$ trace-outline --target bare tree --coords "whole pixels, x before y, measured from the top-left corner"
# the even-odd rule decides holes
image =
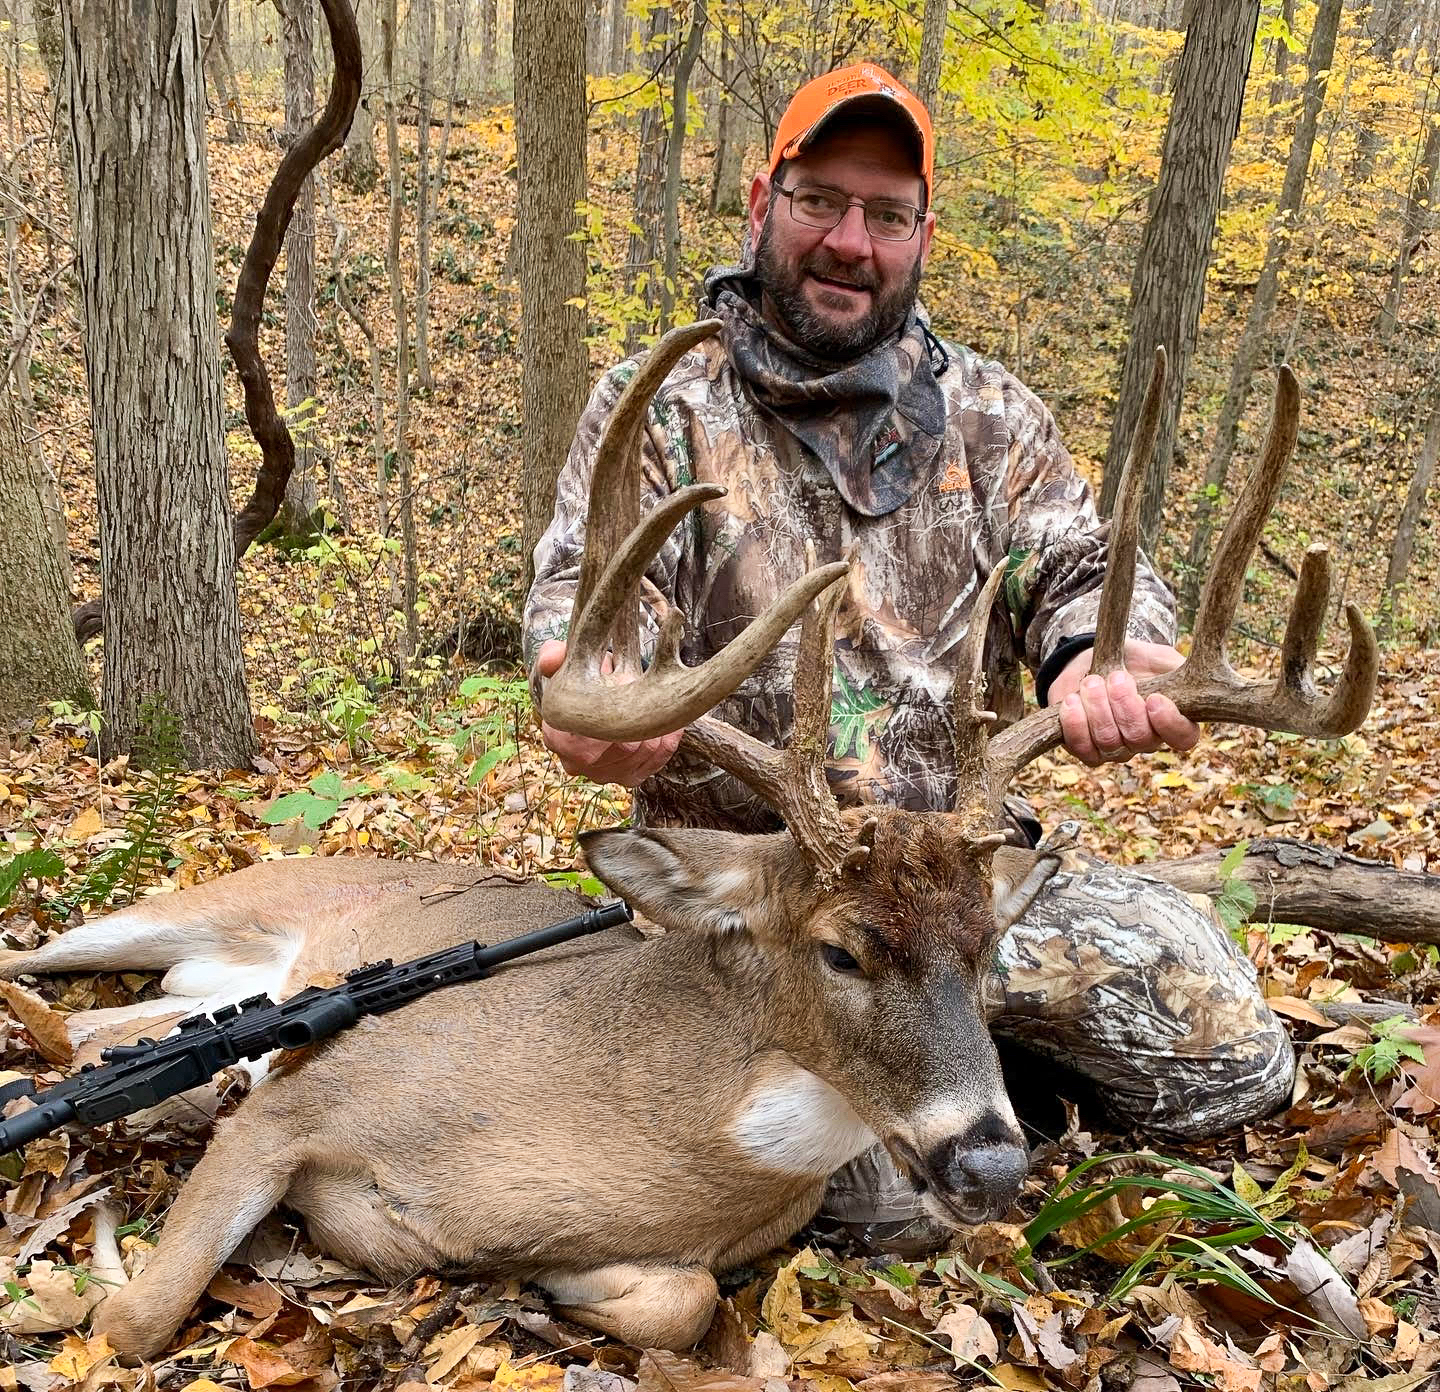
[[[662,233],[663,261],[659,300],[659,327],[662,332],[670,328],[678,269],[679,239],[678,209],[681,179],[683,147],[685,141],[690,77],[701,49],[708,17],[703,0],[691,0],[690,24],[684,45],[677,58],[674,72],[671,105],[672,114],[666,146],[666,169],[662,210]]]
[[[320,505],[317,482],[317,375],[315,341],[315,187],[313,175],[302,184],[285,237],[286,395],[290,427],[295,443],[295,460],[278,518],[282,531],[291,536],[306,536],[314,530]],[[283,0],[282,17],[284,61],[285,124],[282,144],[290,149],[312,122],[315,102],[314,44],[315,0]]]
[[[1389,66],[1394,64],[1407,18],[1412,10],[1412,0],[1376,0],[1369,8],[1365,28],[1371,41],[1370,54],[1378,63]],[[1376,155],[1382,142],[1377,126],[1382,107],[1382,99],[1371,100],[1360,112],[1361,122],[1350,172],[1351,180],[1361,183],[1368,182],[1373,174]]]
[[[919,57],[916,95],[929,111],[935,112],[939,91],[943,59],[948,0],[925,0],[923,16],[921,47]]]
[[[410,369],[408,310],[400,253],[403,206],[403,178],[398,135],[395,71],[397,35],[397,0],[385,0],[382,22],[386,120],[387,158],[389,173],[389,211],[387,241],[387,263],[395,328],[396,361],[394,435],[394,454],[402,546],[402,577],[399,597],[406,624],[401,654],[407,662],[418,650],[418,619],[416,606],[418,582],[411,459],[408,436]]]
[[[553,512],[555,481],[588,390],[588,357],[584,343],[585,319],[579,304],[585,292],[584,248],[572,235],[577,225],[575,208],[586,192],[586,114],[583,10],[581,0],[517,0],[514,29],[518,259],[523,313],[521,330],[523,421],[524,546],[528,558]]]
[[[1302,205],[1315,138],[1336,45],[1343,0],[1320,0],[1310,41],[1307,78],[1281,190],[1259,279],[1231,370],[1212,445],[1182,585],[1182,607],[1187,619],[1193,617],[1199,598],[1199,582],[1209,550],[1216,501],[1225,485],[1253,374],[1259,362],[1277,298],[1280,275]]]
[[[1406,278],[1412,257],[1421,244],[1433,217],[1432,191],[1440,174],[1440,118],[1432,114],[1428,119],[1424,147],[1413,170],[1406,206],[1402,217],[1399,244],[1389,286],[1379,319],[1378,332],[1382,341],[1388,341],[1394,332],[1398,319]]]
[[[716,78],[717,94],[716,145],[713,163],[709,205],[713,213],[733,215],[740,213],[744,203],[742,187],[743,167],[749,121],[745,105],[733,92],[736,71],[735,42],[728,30],[722,29],[720,36],[720,68]]]
[[[0,631],[0,732],[37,713],[46,702],[64,700],[88,706],[90,695],[81,655],[69,617],[69,596],[59,565],[47,513],[49,487],[23,437],[19,415],[8,385],[0,388],[0,533],[6,544],[0,551],[0,609],[6,620]]]
[[[206,40],[205,65],[224,117],[227,142],[234,144],[244,143],[245,137],[237,78],[229,41],[229,0],[208,0],[207,9],[208,35]]]
[[[641,112],[633,194],[632,226],[628,239],[626,258],[626,287],[643,298],[646,315],[632,319],[627,326],[625,352],[633,355],[651,326],[661,298],[664,187],[670,126],[666,119],[664,84],[674,56],[669,40],[673,13],[669,4],[653,6],[648,15],[644,62],[654,68],[654,97]]]
[[[1152,552],[1158,535],[1181,399],[1199,320],[1224,175],[1240,115],[1259,14],[1259,0],[1218,0],[1194,4],[1177,70],[1159,177],[1132,282],[1129,333],[1104,473],[1101,506],[1107,514],[1113,504],[1158,344],[1166,348],[1170,365],[1158,444],[1151,461],[1141,514],[1142,542]]]
[[[417,88],[417,143],[415,353],[417,386],[427,391],[433,387],[429,348],[429,308],[431,284],[432,191],[430,145],[430,128],[434,97],[432,81],[435,43],[435,0],[413,0],[411,11],[417,22],[418,77]]]
[[[1382,635],[1387,636],[1393,630],[1396,593],[1406,580],[1412,555],[1416,533],[1434,477],[1440,446],[1440,392],[1432,394],[1432,404],[1421,452],[1400,513],[1389,559],[1383,594],[1381,623]]]
[[[375,187],[379,177],[379,168],[374,146],[375,113],[371,104],[373,96],[365,95],[358,104],[337,166],[336,177],[354,193],[368,193]],[[374,15],[380,0],[368,0],[363,9],[357,0],[355,12],[369,15],[367,32],[373,40]],[[373,43],[368,51],[373,51]]]
[[[497,64],[497,33],[499,24],[497,0],[480,0],[481,29],[481,73],[483,85],[493,88],[498,77]]]
[[[230,768],[247,765],[255,746],[242,658],[224,439],[206,141],[201,22],[196,0],[137,8],[121,0],[77,0],[63,7],[65,57],[76,182],[76,269],[82,303],[99,509],[105,641],[102,690],[106,751],[128,751],[144,733],[142,711],[161,703],[176,720],[187,757],[198,764]]]
[[[1269,92],[1264,131],[1268,138],[1272,133],[1277,112],[1286,99],[1287,91],[1287,78],[1290,56],[1290,48],[1286,38],[1293,33],[1295,21],[1295,0],[1282,0],[1281,18],[1287,32],[1286,36],[1277,36],[1272,42],[1272,52],[1274,63],[1274,71]]]

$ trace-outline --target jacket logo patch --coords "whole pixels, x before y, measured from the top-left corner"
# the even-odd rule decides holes
[[[946,493],[961,491],[969,491],[970,484],[967,472],[958,462],[952,460],[947,466],[944,473],[937,482],[937,492]]]

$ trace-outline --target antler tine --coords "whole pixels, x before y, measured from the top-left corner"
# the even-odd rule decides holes
[[[1281,367],[1271,425],[1261,459],[1236,505],[1206,576],[1190,657],[1178,670],[1139,683],[1140,693],[1160,692],[1170,697],[1183,714],[1196,721],[1219,720],[1321,738],[1338,738],[1358,728],[1369,711],[1378,675],[1379,653],[1372,629],[1355,604],[1345,608],[1351,643],[1341,675],[1327,700],[1319,699],[1313,683],[1312,667],[1329,589],[1329,558],[1324,546],[1311,547],[1304,559],[1284,639],[1280,675],[1273,681],[1243,681],[1232,671],[1223,647],[1242,589],[1246,564],[1277,496],[1298,430],[1299,392],[1293,372]],[[1022,766],[1061,743],[1059,713],[1054,708],[1035,712],[995,737],[989,745],[991,804],[997,811],[1009,781]]]
[[[1261,457],[1246,484],[1225,527],[1205,579],[1195,621],[1189,665],[1191,672],[1219,673],[1230,670],[1223,646],[1239,603],[1249,559],[1277,499],[1297,437],[1299,413],[1299,389],[1297,379],[1288,365],[1280,366],[1270,424]]]
[[[1157,438],[1168,360],[1163,346],[1156,346],[1151,376],[1117,493],[1117,500],[1109,531],[1106,568],[1096,626],[1091,670],[1101,676],[1122,668],[1139,541],[1139,518],[1145,478]]]
[[[711,318],[671,330],[658,341],[624,389],[608,421],[596,453],[591,480],[585,545],[572,613],[582,614],[607,563],[638,521],[640,494],[640,467],[639,434],[651,400],[668,373],[686,352],[718,331],[721,322]],[[635,666],[638,655],[638,611],[632,602],[628,620],[613,637],[617,664],[623,668]],[[612,635],[602,634],[600,641],[608,645]]]
[[[954,695],[954,733],[953,744],[956,769],[956,810],[973,802],[975,789],[986,790],[988,729],[996,715],[983,706],[983,661],[986,637],[995,600],[1006,574],[1006,558],[1002,557],[993,569],[975,602],[969,627],[960,644],[957,656]]]
[[[677,653],[685,616],[675,610],[665,617],[652,666],[633,682],[618,684],[603,680],[604,638],[621,606],[633,595],[640,577],[681,516],[726,491],[717,485],[692,485],[675,493],[651,510],[613,556],[574,631],[564,665],[543,687],[542,704],[546,721],[567,731],[609,741],[644,740],[684,728],[731,694],[757,666],[819,593],[847,573],[847,562],[818,567],[794,582],[724,650],[698,667],[685,667]]]
[[[864,863],[874,836],[874,827],[854,838],[847,832],[825,775],[833,662],[835,612],[842,596],[848,561],[814,570],[811,575],[831,574],[829,585],[806,610],[795,677],[796,709],[790,744],[783,750],[774,750],[753,737],[713,717],[701,718],[686,729],[681,749],[726,770],[752,790],[782,817],[789,831],[822,878],[831,879]]]

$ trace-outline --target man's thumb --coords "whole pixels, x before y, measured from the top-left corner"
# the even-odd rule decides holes
[[[558,640],[548,640],[540,646],[536,656],[536,669],[540,676],[549,678],[558,671],[566,656],[567,644]]]

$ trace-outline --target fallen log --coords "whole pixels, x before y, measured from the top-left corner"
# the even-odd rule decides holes
[[[1390,865],[1318,845],[1279,838],[1253,840],[1232,874],[1254,887],[1257,903],[1247,917],[1252,921],[1291,923],[1333,931],[1353,933],[1388,941],[1440,944],[1440,875],[1402,871]],[[1217,896],[1224,891],[1220,868],[1228,851],[1217,850],[1180,860],[1157,862],[1134,868],[1140,873],[1189,892]]]

